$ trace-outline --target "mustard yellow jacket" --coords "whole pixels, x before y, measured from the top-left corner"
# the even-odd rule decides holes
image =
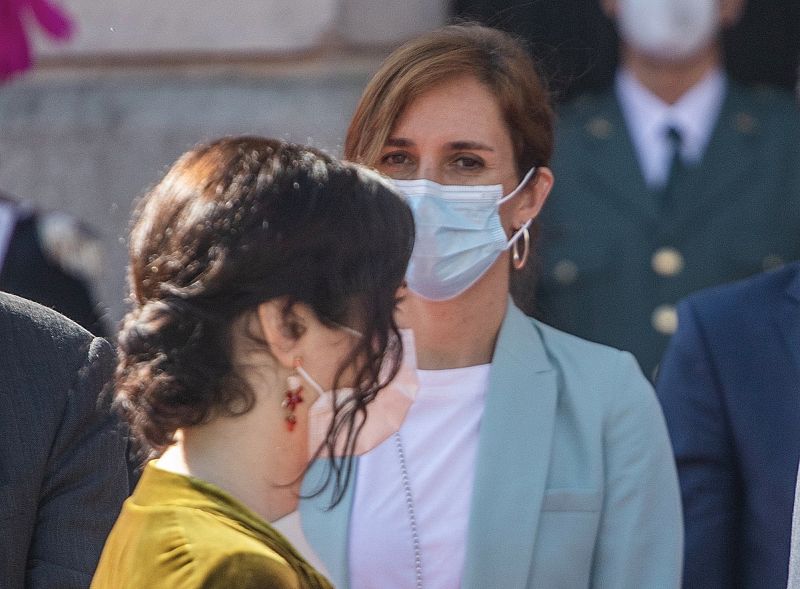
[[[151,463],[147,466],[133,495],[125,502],[120,515],[106,543],[91,585],[92,589],[175,589],[254,588],[331,589],[331,585],[305,561],[279,533],[236,499],[215,486],[200,480],[161,470]]]

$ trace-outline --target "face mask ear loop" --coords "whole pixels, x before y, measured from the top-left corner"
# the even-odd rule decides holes
[[[298,365],[295,368],[298,373],[309,383],[320,396],[324,395],[324,391],[320,385],[312,378],[302,366]]]
[[[522,225],[512,236],[509,240],[507,244],[506,249],[510,248],[517,242],[524,232],[528,230],[530,226],[533,221],[533,218],[531,218]]]
[[[514,267],[518,269],[522,268],[525,264],[529,255],[530,249],[530,241],[529,228],[534,218],[531,218],[522,225],[507,242],[506,249],[514,247],[513,256]],[[518,194],[534,176],[538,168],[533,166],[524,177],[518,186],[508,195],[497,201],[501,204],[509,200]],[[525,247],[521,257],[516,247],[517,240],[524,236]]]
[[[331,319],[328,319],[329,322],[337,328],[357,338],[363,338],[363,333],[355,329]]]
[[[530,169],[516,188],[512,192],[507,195],[503,197],[498,201],[498,205],[502,204],[508,201],[517,195],[528,183],[532,179],[536,172],[538,168],[535,166]]]
[[[364,337],[363,335],[364,334],[359,331],[347,326],[337,324],[337,328],[338,327],[343,331],[348,334],[360,339]]]

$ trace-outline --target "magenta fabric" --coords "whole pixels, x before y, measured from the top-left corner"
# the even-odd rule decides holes
[[[45,0],[0,0],[0,82],[7,80],[15,74],[22,72],[30,68],[32,64],[31,48],[25,30],[34,20],[51,36],[60,39],[67,39],[71,34],[73,29],[72,22],[62,11]]]

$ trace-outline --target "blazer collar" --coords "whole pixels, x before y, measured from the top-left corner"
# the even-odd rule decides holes
[[[481,589],[496,585],[499,578],[507,587],[525,587],[529,578],[541,504],[544,495],[549,464],[557,396],[556,373],[549,360],[538,330],[533,321],[509,302],[509,308],[500,331],[492,365],[478,448],[462,588]]]

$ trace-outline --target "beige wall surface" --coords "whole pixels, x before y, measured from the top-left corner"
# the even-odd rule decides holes
[[[44,56],[78,57],[96,54],[129,55],[164,53],[252,52],[281,54],[310,50],[331,42],[360,45],[389,45],[406,39],[445,22],[449,3],[445,0],[234,0],[211,2],[207,0],[67,0],[60,3],[77,23],[75,36],[66,44],[52,42],[39,33],[34,34],[39,52]]]
[[[333,28],[339,11],[338,0],[230,0],[226,1],[186,0],[71,0],[61,3],[77,24],[75,37],[67,44],[55,44],[38,37],[39,48],[46,55],[79,55],[91,53],[108,53],[121,54],[163,52],[256,51],[287,52],[308,49],[320,42],[325,33]]]
[[[132,203],[180,153],[198,142],[219,136],[246,133],[267,135],[315,145],[338,154],[348,120],[368,74],[351,70],[300,76],[282,74],[256,75],[238,73],[185,75],[174,72],[106,75],[97,79],[71,79],[58,76],[40,76],[5,88],[0,94],[0,189],[44,208],[71,212],[92,226],[101,236],[105,258],[103,273],[96,285],[97,295],[109,309],[113,321],[122,317],[124,296],[125,238]]]

